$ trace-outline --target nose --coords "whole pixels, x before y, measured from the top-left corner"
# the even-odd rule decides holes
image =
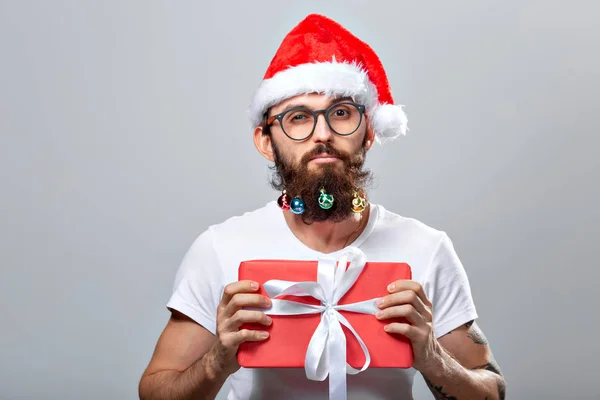
[[[327,142],[331,141],[331,140],[334,135],[330,129],[325,119],[324,114],[318,114],[316,123],[315,130],[312,137],[315,142]]]

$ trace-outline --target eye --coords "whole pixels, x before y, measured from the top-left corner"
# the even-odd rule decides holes
[[[286,114],[284,118],[284,123],[293,124],[297,124],[304,123],[312,121],[312,115],[308,112],[305,110],[296,110]]]
[[[341,104],[336,106],[331,110],[329,114],[330,118],[339,119],[347,119],[351,117],[352,115],[352,111],[351,106],[350,106],[346,104]]]

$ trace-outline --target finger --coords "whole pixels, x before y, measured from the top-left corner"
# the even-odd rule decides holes
[[[239,310],[245,307],[262,308],[266,308],[271,305],[271,301],[268,297],[259,294],[247,293],[237,293],[225,307],[224,317],[228,318],[235,314]]]
[[[424,317],[410,304],[404,304],[406,305],[395,306],[387,308],[376,313],[376,319],[383,320],[393,318],[405,318],[411,323],[416,326],[422,326],[427,323]]]
[[[429,307],[433,307],[425,292],[421,284],[415,281],[411,280],[399,280],[392,283],[388,286],[388,292],[393,293],[401,292],[406,290],[410,290],[416,293],[423,303]]]
[[[407,337],[411,340],[415,340],[418,336],[417,328],[409,324],[401,323],[392,323],[384,326],[384,330],[389,333],[401,334]]]
[[[232,334],[231,340],[232,340],[234,346],[238,346],[243,343],[246,342],[265,341],[269,336],[269,332],[260,330],[248,329],[242,329]]]
[[[411,305],[416,309],[419,314],[421,314],[426,321],[431,322],[432,320],[432,315],[430,309],[427,307],[425,305],[421,299],[414,291],[410,290],[406,290],[390,294],[379,299],[377,304],[379,308],[384,309],[389,307],[407,304]]]
[[[229,331],[237,331],[243,324],[248,323],[258,323],[269,327],[272,323],[272,319],[265,313],[260,311],[238,310],[227,322],[225,328]]]
[[[247,280],[243,280],[239,281],[233,282],[225,286],[223,294],[221,300],[220,305],[224,307],[228,304],[235,295],[239,293],[249,293],[257,291],[259,287],[258,283],[253,281]]]

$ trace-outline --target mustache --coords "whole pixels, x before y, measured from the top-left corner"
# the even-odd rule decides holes
[[[325,154],[341,159],[343,161],[349,161],[349,156],[341,151],[334,148],[329,144],[320,143],[312,150],[305,154],[302,158],[302,164],[306,164],[313,158],[320,155]]]

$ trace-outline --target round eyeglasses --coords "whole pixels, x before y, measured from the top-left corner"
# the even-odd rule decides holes
[[[364,105],[358,104],[351,102],[340,102],[332,105],[326,109],[322,110],[312,110],[303,106],[295,107],[270,117],[266,121],[267,125],[271,125],[277,119],[284,133],[284,134],[292,140],[297,141],[305,140],[312,135],[316,127],[318,115],[323,114],[326,122],[330,129],[335,133],[342,136],[349,136],[356,132],[361,124],[365,109]]]

